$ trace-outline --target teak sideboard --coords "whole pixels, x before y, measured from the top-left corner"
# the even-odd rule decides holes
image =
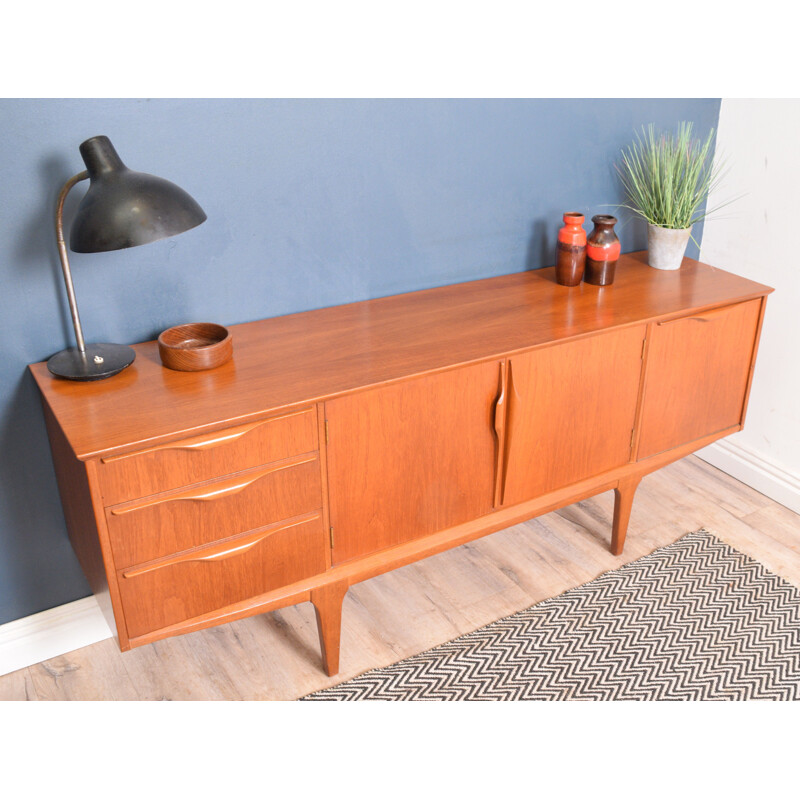
[[[305,601],[315,605],[325,668],[330,675],[338,670],[342,602],[349,585],[606,490],[616,492],[611,551],[621,553],[636,487],[643,476],[743,427],[768,288],[687,258],[678,272],[648,268],[644,252],[621,256],[613,286],[557,286],[552,267],[232,326],[234,359],[206,373],[175,372],[162,367],[155,341],[137,345],[134,365],[109,380],[81,384],[51,377],[44,362],[30,366],[41,393],[66,522],[76,554],[124,649]]]

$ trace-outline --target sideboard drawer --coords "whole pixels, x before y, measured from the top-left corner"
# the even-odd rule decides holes
[[[305,456],[287,460],[229,476],[224,479],[125,503],[105,510],[116,569],[152,560],[190,548],[207,544],[281,520],[321,509],[322,502],[319,457],[316,452]]]
[[[150,564],[117,571],[128,636],[135,637],[230,605],[312,576],[325,570],[325,540],[321,515],[316,514],[305,519],[288,521],[256,530],[211,547],[198,549]]]
[[[313,407],[195,437],[159,445],[131,453],[104,457],[100,460],[98,475],[104,505],[109,506],[114,504],[214,478],[260,465],[317,450],[318,446],[316,413]]]

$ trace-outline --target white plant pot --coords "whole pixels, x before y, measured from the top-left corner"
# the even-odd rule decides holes
[[[669,229],[648,223],[648,264],[652,267],[665,270],[675,270],[680,268],[691,233],[692,227],[685,229]]]

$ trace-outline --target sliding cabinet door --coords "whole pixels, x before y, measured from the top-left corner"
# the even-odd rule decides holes
[[[498,450],[494,427],[494,407],[500,392],[500,363],[490,362],[430,375],[328,401],[325,405],[328,433],[328,475],[334,564],[374,552],[474,519],[492,510],[494,477]]]
[[[503,504],[507,506],[526,501],[629,462],[640,380],[645,326],[636,326],[544,348],[510,358],[507,431],[505,458]]]

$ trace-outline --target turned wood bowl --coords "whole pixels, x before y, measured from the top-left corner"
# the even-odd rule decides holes
[[[179,371],[199,371],[212,369],[225,363],[232,357],[232,337],[226,327],[212,323],[191,323],[170,328],[161,333],[158,338],[159,353],[164,367]]]

